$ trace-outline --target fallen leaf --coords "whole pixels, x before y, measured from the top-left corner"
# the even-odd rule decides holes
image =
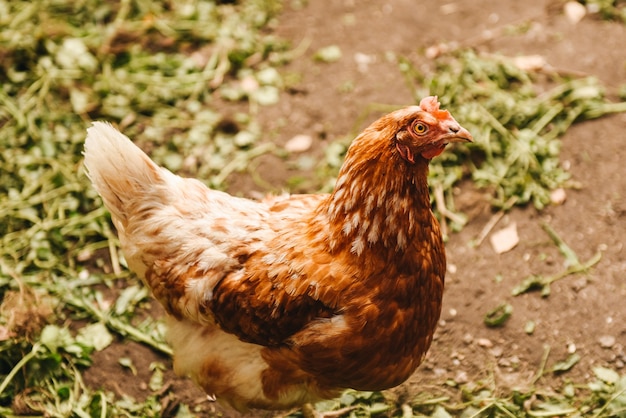
[[[492,234],[490,240],[492,247],[497,254],[501,254],[509,251],[513,249],[519,242],[519,237],[517,231],[516,223],[512,222],[510,225]]]
[[[581,21],[586,14],[587,13],[586,9],[584,5],[578,2],[574,1],[568,1],[564,6],[564,13],[566,17],[572,24],[576,24]]]
[[[318,50],[314,55],[314,59],[321,62],[329,63],[338,61],[341,58],[342,54],[340,47],[336,45],[329,45],[331,46],[324,47]]]
[[[11,336],[11,334],[8,328],[4,326],[0,326],[0,341],[4,341],[8,340]]]
[[[477,344],[482,347],[489,348],[493,347],[493,345],[492,341],[486,338],[480,338],[477,340]]]
[[[286,151],[291,152],[304,152],[310,149],[312,145],[313,141],[312,137],[309,135],[305,135],[301,134],[295,136],[288,140],[284,147]]]
[[[100,351],[109,346],[113,341],[113,335],[110,333],[105,324],[101,323],[95,323],[86,326],[80,329],[76,337],[76,341],[88,347],[93,347],[96,351]]]
[[[559,205],[564,203],[567,198],[567,196],[566,191],[562,188],[557,188],[550,193],[550,201],[554,204]]]
[[[599,366],[592,369],[597,378],[607,383],[614,384],[619,381],[620,377],[618,373],[614,370]]]
[[[544,57],[540,55],[527,55],[523,56],[520,56],[513,58],[513,63],[520,69],[527,72],[538,71],[543,69],[547,67],[547,63]]]
[[[552,368],[553,373],[559,373],[568,371],[576,365],[580,360],[580,355],[579,355],[575,353],[571,355],[570,355],[566,360],[558,362],[554,365],[553,370]]]

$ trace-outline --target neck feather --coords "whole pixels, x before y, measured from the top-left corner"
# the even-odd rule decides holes
[[[349,247],[351,252],[359,256],[369,248],[374,247],[378,249],[382,247],[392,251],[403,251],[418,235],[425,225],[430,225],[433,219],[427,182],[428,168],[428,160],[419,157],[414,164],[408,164],[395,153],[391,141],[386,149],[372,150],[372,146],[363,142],[352,144],[338,178],[334,191],[324,205],[320,206],[321,215],[325,212],[325,222],[328,222],[329,242],[331,250]]]

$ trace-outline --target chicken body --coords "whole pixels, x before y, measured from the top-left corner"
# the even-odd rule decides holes
[[[427,182],[428,162],[450,142],[471,141],[471,136],[431,97],[377,120],[352,142],[332,195],[289,195],[270,197],[257,202],[210,189],[197,180],[181,178],[153,163],[137,146],[107,123],[95,123],[88,131],[84,159],[90,178],[111,213],[129,267],[141,277],[168,313],[168,339],[175,352],[175,372],[191,378],[209,394],[241,411],[250,408],[283,409],[334,396],[343,389],[380,390],[396,386],[408,378],[419,365],[429,347],[440,314],[445,272],[445,253],[439,226],[431,211]]]

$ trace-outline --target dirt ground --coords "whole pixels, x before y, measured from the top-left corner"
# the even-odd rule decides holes
[[[505,393],[511,388],[530,386],[540,367],[542,357],[549,346],[546,371],[575,352],[582,358],[570,371],[559,375],[548,373],[536,383],[542,388],[559,387],[565,379],[581,383],[591,377],[591,368],[601,365],[626,373],[626,248],[626,170],[623,166],[626,113],[574,125],[563,138],[562,161],[582,187],[578,190],[568,189],[566,202],[538,211],[531,207],[514,209],[500,220],[494,231],[516,222],[521,242],[511,251],[498,256],[487,241],[476,247],[470,244],[494,215],[488,204],[488,195],[467,184],[458,190],[457,205],[471,217],[463,232],[452,234],[447,245],[449,269],[441,323],[427,360],[397,392],[414,395],[423,390],[442,393],[446,379],[459,383],[487,381]],[[511,56],[539,54],[558,70],[597,76],[607,88],[608,96],[615,99],[619,87],[626,84],[626,25],[589,16],[574,25],[562,14],[563,2],[551,0],[463,0],[444,2],[433,0],[344,0],[336,1],[311,1],[300,7],[288,0],[275,31],[277,35],[289,39],[293,45],[311,45],[280,72],[301,77],[277,105],[262,109],[262,119],[271,139],[281,144],[297,134],[312,135],[316,140],[310,155],[321,158],[323,146],[353,130],[355,122],[370,103],[406,105],[415,103],[392,55],[409,57],[414,63],[424,59],[423,49],[444,41]],[[159,356],[137,344],[124,342],[101,352],[87,376],[89,383],[140,398],[148,395],[149,363]],[[601,250],[603,259],[587,274],[570,276],[554,283],[549,298],[534,292],[515,297],[510,294],[513,287],[530,274],[551,275],[564,269],[563,258],[539,223],[547,222],[573,249],[583,262]],[[209,415],[218,408],[188,382],[167,375],[174,404],[178,399],[201,407]],[[259,175],[278,190],[290,175],[288,162],[268,158],[259,164]],[[488,328],[483,323],[484,314],[504,301],[512,305],[514,313],[502,328]],[[341,48],[342,58],[332,63],[314,63],[312,56],[319,48],[335,44]],[[231,183],[231,192],[246,195],[253,191],[265,192],[244,179]],[[118,365],[117,357],[133,357],[138,377]],[[506,26],[530,22],[529,31],[509,35]],[[356,63],[355,54],[369,57],[364,68]],[[530,320],[537,326],[531,336],[523,329]],[[340,91],[347,81],[355,86],[350,92]],[[379,115],[371,114],[366,124]]]

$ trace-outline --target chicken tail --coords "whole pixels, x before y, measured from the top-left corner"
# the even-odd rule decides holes
[[[158,184],[163,184],[168,172],[154,163],[149,157],[126,136],[121,133],[107,122],[94,122],[92,126],[87,129],[87,135],[84,152],[84,163],[86,167],[88,176],[110,212],[116,225],[126,225],[128,214],[128,204],[149,189]]]

